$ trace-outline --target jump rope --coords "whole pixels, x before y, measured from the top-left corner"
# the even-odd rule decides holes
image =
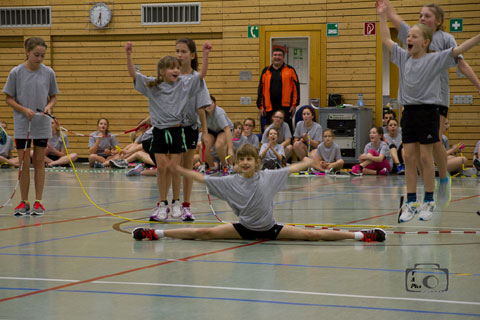
[[[97,209],[117,218],[133,222],[145,224],[153,223],[172,224],[186,224],[183,222],[173,222],[151,221],[127,218],[113,213],[97,205],[90,197],[86,191],[81,180],[78,175],[76,168],[71,158],[63,136],[61,135],[63,145],[74,173],[83,193],[90,203],[96,207]],[[357,225],[321,224],[288,223],[284,225],[311,227],[333,228],[338,227],[365,228],[377,227],[378,228],[392,228],[391,226],[379,225],[380,226],[364,225]],[[209,222],[205,223],[191,222],[187,224],[195,224],[197,225],[202,224],[206,225],[221,224],[227,223],[219,218],[213,206],[210,193],[208,187],[205,185],[210,208],[213,214],[219,222]],[[25,144],[24,151],[19,169],[18,178],[13,192],[10,198],[0,208],[6,207],[15,194],[17,188],[22,174],[22,169],[27,148],[27,144]],[[58,127],[63,128],[62,130],[76,135],[85,137],[89,135],[75,133],[60,126],[60,123],[56,117],[37,109],[39,115],[46,116],[54,120]],[[124,134],[140,130],[145,125],[142,125],[123,132]],[[205,164],[205,146],[202,144],[202,160]],[[29,123],[26,140],[29,140],[31,128],[31,120]],[[226,156],[227,161],[231,156]],[[122,133],[117,133],[116,135],[122,134]]]

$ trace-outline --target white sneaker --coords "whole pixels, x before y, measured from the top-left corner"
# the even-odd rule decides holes
[[[428,202],[424,202],[421,207],[419,216],[419,220],[423,221],[427,221],[432,219],[434,212],[435,207],[435,203],[434,201],[430,201]]]
[[[404,203],[400,209],[399,211],[399,215],[398,222],[400,223],[409,221],[413,219],[414,217],[419,211],[420,204],[417,202],[411,202],[409,203]]]
[[[176,201],[176,202],[172,204],[172,217],[176,219],[180,218],[182,215],[181,205],[179,201]]]
[[[156,207],[154,212],[150,217],[150,221],[160,221],[162,222],[167,220],[168,218],[168,213],[170,212],[170,208],[162,202],[159,202]]]

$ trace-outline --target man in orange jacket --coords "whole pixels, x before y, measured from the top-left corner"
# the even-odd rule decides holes
[[[285,113],[285,121],[289,126],[293,133],[292,117],[295,113],[296,108],[299,104],[300,100],[300,88],[297,74],[294,68],[284,63],[285,57],[284,51],[280,48],[274,48],[272,55],[272,65],[265,67],[262,72],[260,77],[260,81],[258,89],[257,106],[260,110],[261,116],[266,117],[268,125],[272,122],[272,115],[277,110],[283,110]]]

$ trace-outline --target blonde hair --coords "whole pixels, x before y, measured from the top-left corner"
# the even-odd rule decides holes
[[[416,27],[421,31],[422,35],[425,40],[429,40],[429,43],[426,49],[427,54],[430,50],[429,48],[433,38],[433,31],[429,26],[422,24],[419,23],[414,25],[411,27]]]
[[[159,60],[159,61],[157,65],[157,77],[156,79],[152,81],[148,81],[146,84],[147,87],[153,87],[165,81],[162,76],[160,71],[164,71],[168,69],[171,69],[175,67],[180,67],[181,65],[181,61],[175,57],[171,56],[166,56]]]

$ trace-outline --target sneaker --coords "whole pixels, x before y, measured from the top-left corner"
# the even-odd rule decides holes
[[[202,164],[198,166],[196,170],[197,172],[201,173],[205,173],[206,169],[205,170],[205,166],[206,165]]]
[[[31,215],[43,215],[45,213],[45,209],[42,204],[38,201],[35,201],[33,207],[32,212],[31,210]]]
[[[410,202],[408,203],[404,203],[401,207],[399,211],[399,215],[398,222],[400,223],[409,221],[413,219],[414,217],[419,211],[420,204],[417,202]]]
[[[223,176],[227,176],[231,173],[229,173],[229,169],[228,166],[227,166],[223,167],[222,177]]]
[[[92,167],[97,168],[104,168],[104,164],[100,162],[95,161],[94,164],[94,166]]]
[[[113,168],[119,169],[123,169],[128,168],[128,162],[127,164],[126,160],[121,159],[117,159],[115,160],[110,160],[110,166]]]
[[[373,229],[366,229],[360,230],[364,235],[363,239],[360,241],[369,242],[381,242],[385,241],[386,237],[386,232],[383,230],[379,228],[375,228]]]
[[[135,167],[131,169],[126,172],[126,176],[140,176],[142,172],[144,169],[144,165],[145,164],[141,163],[135,166]]]
[[[218,172],[217,170],[213,168],[210,168],[206,170],[205,173],[207,175],[212,175]]]
[[[480,171],[480,161],[477,157],[475,160],[474,158],[473,164],[477,171]]]
[[[382,169],[378,171],[378,175],[388,176],[389,173],[387,169],[385,168]]]
[[[14,215],[17,216],[21,216],[30,214],[30,204],[25,201],[22,200],[18,206],[14,209]]]
[[[362,176],[362,168],[361,166],[357,164],[352,167],[351,174],[357,176]]]
[[[334,175],[335,173],[333,169],[334,168],[331,168],[324,171],[325,175],[330,175],[330,174]]]
[[[167,220],[168,218],[168,213],[170,212],[170,208],[162,202],[160,203],[158,203],[156,208],[154,212],[150,217],[150,221],[158,221],[162,222]]]
[[[191,211],[190,207],[182,207],[182,221],[193,221],[196,219]]]
[[[148,228],[144,228],[138,227],[139,228],[135,228],[132,232],[132,235],[135,240],[139,240],[140,241],[144,239],[155,240],[159,240],[158,236],[155,233],[155,229]]]
[[[419,220],[423,221],[427,221],[432,219],[434,212],[435,207],[435,203],[434,201],[430,201],[428,202],[424,202],[421,207],[419,216]]]
[[[179,201],[174,201],[176,202],[172,204],[172,217],[176,219],[180,218],[182,215],[181,205]]]
[[[442,209],[446,208],[449,204],[451,200],[451,178],[449,174],[447,172],[447,175],[448,181],[444,182],[440,182],[438,183],[437,200],[439,208],[443,208]]]
[[[405,168],[403,164],[399,164],[397,167],[397,175],[404,175],[405,173]]]

